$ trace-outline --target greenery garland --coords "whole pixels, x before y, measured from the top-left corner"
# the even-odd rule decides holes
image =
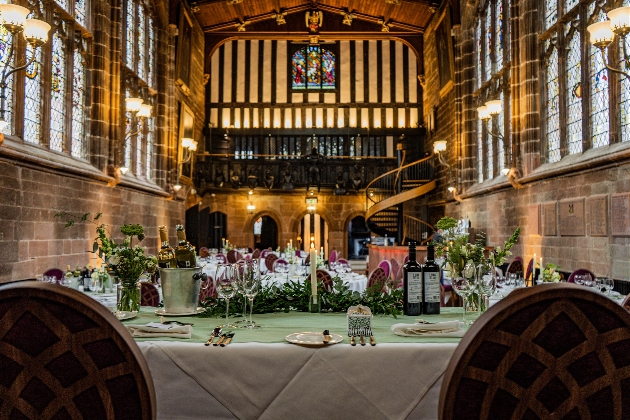
[[[339,277],[334,277],[332,291],[326,290],[320,282],[318,286],[318,294],[321,300],[322,312],[346,312],[349,307],[360,304],[369,307],[373,314],[391,315],[395,317],[402,314],[402,288],[392,290],[388,293],[384,293],[379,285],[374,285],[362,293],[350,290]],[[309,280],[302,283],[289,280],[288,282],[279,286],[274,284],[270,285],[264,285],[254,300],[253,312],[257,314],[280,312],[288,313],[292,310],[303,312],[309,312],[309,299],[311,292],[311,285]],[[216,317],[225,316],[226,307],[224,299],[210,297],[199,304],[207,310],[200,316],[209,317]],[[242,316],[243,296],[238,296],[231,299],[229,312],[231,316]]]

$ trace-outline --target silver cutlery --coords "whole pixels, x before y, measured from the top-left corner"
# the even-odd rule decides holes
[[[213,339],[217,337],[221,334],[222,328],[220,327],[216,327],[211,334],[209,339],[208,340],[205,344],[207,346],[208,346],[212,343]]]
[[[226,339],[220,343],[220,346],[223,347],[227,346],[231,341],[235,333],[228,333]]]

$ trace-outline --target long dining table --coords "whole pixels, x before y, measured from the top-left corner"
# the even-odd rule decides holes
[[[376,345],[350,346],[345,313],[291,313],[254,314],[254,320],[262,329],[231,329],[235,334],[232,342],[225,347],[204,345],[214,327],[224,322],[225,318],[207,318],[199,316],[168,318],[186,323],[194,323],[191,339],[163,338],[136,338],[137,343],[148,363],[156,391],[158,419],[334,419],[353,418],[376,419],[437,419],[439,393],[443,375],[460,338],[438,336],[405,337],[396,335],[389,330],[396,323],[414,323],[417,317],[373,316],[372,325]],[[326,329],[343,337],[342,341],[335,344],[308,346],[289,343],[286,338],[289,334],[303,332],[321,332]],[[149,322],[160,322],[154,308],[143,307],[136,318],[123,321],[126,325],[144,325]],[[461,308],[443,308],[442,315],[422,316],[428,322],[462,320]]]

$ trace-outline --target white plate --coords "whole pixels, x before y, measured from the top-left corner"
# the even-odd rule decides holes
[[[294,333],[286,336],[286,340],[291,343],[303,345],[314,346],[321,346],[335,344],[343,341],[343,336],[336,334],[330,334],[331,338],[327,345],[323,343],[324,335],[320,332],[304,332],[302,333]]]
[[[155,311],[156,315],[167,316],[187,316],[196,315],[205,311],[205,308],[199,307],[198,307],[196,311],[192,312],[184,313],[170,313],[166,312],[164,308],[160,308]]]
[[[118,320],[125,320],[134,318],[138,315],[135,313],[127,311],[117,311],[113,310],[112,313],[116,316]]]

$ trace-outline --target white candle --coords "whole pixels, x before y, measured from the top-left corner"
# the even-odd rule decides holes
[[[534,252],[533,257],[533,268],[532,266],[533,271],[535,271],[536,255]]]
[[[540,263],[539,263],[541,271],[543,268],[543,259],[544,258],[540,257]]]
[[[315,249],[311,249],[310,252],[310,257],[311,279],[311,285],[312,295],[317,297],[317,252]]]
[[[292,239],[290,239],[290,248],[293,248],[292,243]]]
[[[323,260],[324,258],[324,247],[322,246],[320,250],[320,255]]]

